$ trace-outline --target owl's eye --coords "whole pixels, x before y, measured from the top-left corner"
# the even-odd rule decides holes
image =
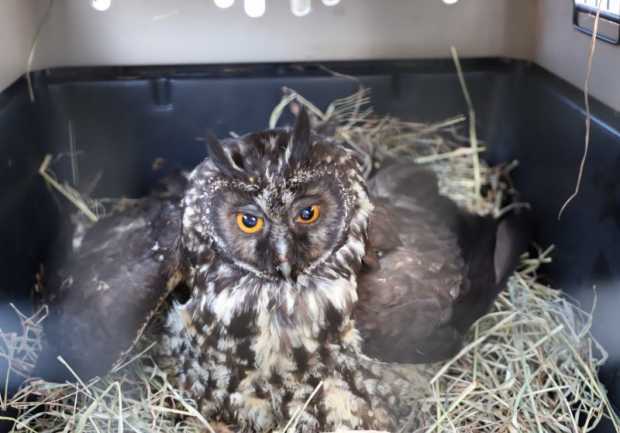
[[[264,218],[260,217],[250,214],[239,212],[236,216],[236,221],[239,227],[244,233],[249,234],[253,234],[259,232],[263,228],[264,224]]]
[[[295,221],[302,224],[310,224],[315,222],[319,219],[320,215],[320,205],[312,205],[312,206],[301,209]]]

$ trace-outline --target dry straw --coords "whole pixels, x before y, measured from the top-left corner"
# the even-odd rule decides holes
[[[102,212],[103,207],[98,201],[85,198],[74,188],[65,182],[61,183],[50,167],[53,157],[48,154],[44,159],[39,169],[39,174],[45,179],[46,183],[59,192],[93,223],[98,221],[100,213]],[[78,165],[72,165],[72,167],[76,167]],[[75,168],[71,170],[75,173]]]
[[[619,432],[618,420],[611,410],[604,388],[597,378],[597,370],[605,360],[605,353],[590,334],[591,314],[581,310],[558,291],[538,281],[537,272],[541,265],[550,261],[552,248],[531,257],[523,257],[521,265],[495,303],[493,309],[474,325],[461,352],[450,361],[431,365],[398,367],[399,374],[411,377],[411,415],[402,422],[400,432],[588,432],[602,419],[608,417]],[[213,432],[212,426],[198,412],[194,403],[172,387],[164,374],[149,357],[149,343],[144,341],[143,351],[135,354],[105,377],[84,383],[79,379],[65,385],[29,379],[11,399],[5,393],[1,404],[19,411],[13,431],[94,433],[123,432]],[[483,215],[502,215],[514,192],[506,175],[516,164],[493,168],[478,160],[480,187],[476,186],[475,164],[472,157],[484,147],[473,147],[461,132],[465,119],[461,116],[432,124],[423,124],[374,115],[369,103],[369,92],[364,89],[349,97],[334,101],[324,112],[292,90],[286,89],[283,101],[271,116],[270,125],[274,127],[286,107],[304,105],[313,116],[317,127],[332,131],[335,141],[343,142],[358,152],[368,175],[386,159],[407,157],[434,170],[440,179],[441,191],[464,207]],[[41,347],[41,315],[28,319],[20,313],[22,333],[0,333],[0,356],[9,361],[8,374],[26,375]],[[294,417],[279,430],[293,431],[296,421]]]
[[[591,132],[591,114],[589,90],[591,78],[593,62],[596,46],[601,10],[601,0],[597,0],[596,5],[596,9],[590,47],[587,64],[586,78],[584,84],[584,105],[586,113],[585,120],[585,134],[583,154],[581,158],[577,175],[576,184],[573,192],[564,203],[560,209],[558,215],[558,220],[560,220],[564,212],[568,206],[579,194],[582,180],[589,151]]]

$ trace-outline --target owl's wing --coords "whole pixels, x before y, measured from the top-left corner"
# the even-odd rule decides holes
[[[100,220],[88,229],[78,251],[67,259],[47,282],[42,302],[49,306],[49,315],[44,324],[45,335],[44,348],[34,373],[47,379],[58,380],[68,373],[55,358],[60,355],[84,379],[107,372],[122,353],[131,348],[163,301],[181,279],[178,244],[181,228],[181,209],[178,194],[162,191],[155,195],[138,200],[113,214]]]
[[[354,315],[358,328],[362,334],[365,353],[384,361],[409,363],[420,362],[432,362],[448,358],[459,350],[464,335],[473,322],[486,312],[514,269],[526,241],[513,229],[511,219],[500,222],[464,213],[450,200],[439,194],[435,175],[411,164],[397,164],[377,172],[369,185],[375,207],[369,224],[368,255],[364,260],[366,266],[358,281],[359,301]]]

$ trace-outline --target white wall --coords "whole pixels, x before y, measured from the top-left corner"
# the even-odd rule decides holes
[[[89,0],[55,0],[49,19],[43,30],[34,62],[35,69],[54,66],[176,64],[391,58],[415,58],[448,57],[450,44],[456,45],[462,57],[497,56],[531,59],[577,86],[583,87],[590,37],[575,31],[571,24],[571,0],[460,0],[456,5],[448,6],[437,0],[342,0],[340,5],[331,8],[323,7],[318,0],[314,0],[314,12],[303,18],[293,17],[288,10],[288,0],[267,0],[267,14],[261,19],[249,19],[241,9],[241,0],[230,10],[218,10],[211,0],[113,0],[112,8],[105,12],[98,12],[91,8]],[[23,73],[37,21],[45,10],[48,0],[0,0],[0,90]],[[620,48],[599,42],[595,58],[591,89],[593,96],[620,111]]]
[[[299,19],[290,14],[287,0],[267,0],[267,15],[258,19],[247,18],[243,12],[241,0],[237,0],[233,8],[226,10],[217,9],[210,0],[113,0],[112,6],[107,12],[98,12],[89,7],[89,0],[56,0],[36,61],[37,66],[114,65],[284,61],[344,59],[448,57],[450,44],[455,44],[463,56],[502,56],[529,58],[534,53],[533,28],[536,0],[463,0],[450,7],[437,0],[342,0],[339,6],[326,8],[317,0],[313,0],[314,11],[308,16]]]
[[[571,24],[572,20],[572,7],[570,1],[552,0],[538,0],[536,19],[537,34],[536,39],[536,49],[534,57],[535,62],[578,87],[583,89],[586,73],[588,56],[591,43],[591,37],[575,30]],[[590,88],[591,95],[615,109],[620,111],[620,46],[615,46],[598,41],[594,57]]]
[[[43,0],[0,0],[0,90],[7,87],[25,72],[27,60],[36,30],[38,19],[42,17],[47,2]]]

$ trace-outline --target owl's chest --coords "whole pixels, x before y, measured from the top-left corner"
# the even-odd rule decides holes
[[[229,328],[212,323],[209,327],[189,321],[190,317],[183,308],[172,311],[168,318],[168,331],[161,347],[165,368],[169,373],[173,382],[196,400],[202,413],[214,420],[239,423],[244,431],[265,431],[285,422],[302,406],[319,384],[323,384],[323,391],[317,399],[323,401],[316,408],[321,408],[314,421],[325,423],[325,427],[334,428],[344,423],[356,426],[373,426],[375,422],[389,422],[388,411],[381,409],[372,414],[371,407],[379,408],[386,402],[395,403],[393,389],[382,385],[382,368],[373,369],[359,351],[359,336],[351,320],[347,318],[332,322],[326,321],[334,329],[324,328],[282,326],[280,316],[258,315],[245,328],[251,331],[244,335],[237,334]],[[398,383],[398,388],[404,388],[403,383]]]
[[[171,353],[178,352],[180,358],[189,356],[194,364],[198,363],[211,368],[216,365],[220,368],[229,364],[231,369],[252,369],[267,375],[271,372],[293,372],[299,376],[307,371],[321,370],[334,361],[337,352],[342,349],[356,351],[359,347],[359,337],[350,318],[351,309],[357,299],[355,282],[353,278],[309,279],[300,279],[298,286],[260,281],[246,275],[235,275],[228,270],[212,269],[211,276],[227,276],[224,287],[216,278],[202,280],[198,278],[191,298],[188,303],[173,309],[169,314],[167,327],[169,336],[165,341],[172,346]]]
[[[350,316],[357,299],[356,278],[329,272],[323,273],[320,279],[301,280],[302,287],[263,284],[247,277],[235,275],[229,270],[211,269],[211,280],[196,278],[193,293],[188,303],[171,310],[167,320],[166,334],[160,346],[160,362],[176,385],[197,400],[202,413],[216,420],[233,421],[249,431],[266,431],[289,419],[305,402],[319,384],[324,384],[316,408],[320,412],[309,418],[331,428],[339,425],[372,426],[374,417],[388,412],[371,411],[370,407],[380,406],[391,398],[391,390],[380,391],[378,375],[365,364],[368,360],[360,352],[360,336]],[[225,286],[217,286],[223,277],[228,279]]]
[[[171,309],[167,320],[166,333],[160,346],[165,368],[173,373],[179,386],[201,401],[207,412],[219,413],[223,410],[239,411],[238,405],[245,405],[263,395],[286,401],[296,393],[309,394],[319,381],[334,375],[336,367],[355,370],[355,356],[358,346],[358,336],[349,315],[328,303],[326,299],[305,294],[299,300],[290,293],[281,293],[277,303],[273,303],[274,298],[249,291],[242,296],[236,291],[241,289],[237,286],[226,295],[219,294],[214,298],[194,295],[187,304]],[[238,303],[232,302],[230,298],[237,298]]]

